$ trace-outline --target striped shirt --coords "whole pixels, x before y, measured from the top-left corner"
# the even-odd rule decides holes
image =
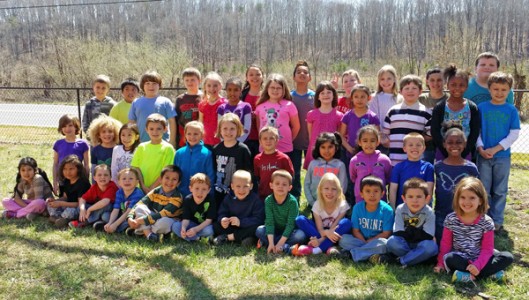
[[[109,115],[112,108],[116,103],[111,97],[106,96],[104,100],[100,101],[96,97],[92,97],[91,99],[86,102],[82,120],[83,131],[86,133],[92,121],[97,118],[100,114],[104,114]]]
[[[422,134],[430,135],[431,113],[427,110],[425,106],[417,101],[417,102],[412,105],[408,105],[404,102],[397,104],[390,108],[384,120],[382,127],[382,133],[388,136],[390,141],[390,153],[389,157],[393,166],[402,161],[406,160],[407,156],[403,149],[403,137],[410,133],[415,132]]]

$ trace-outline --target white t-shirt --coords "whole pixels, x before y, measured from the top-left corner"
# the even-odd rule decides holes
[[[330,228],[333,223],[338,217],[340,214],[344,213],[350,208],[349,204],[345,201],[341,201],[343,202],[330,214],[325,211],[321,206],[319,201],[316,201],[313,206],[312,211],[313,213],[318,215],[322,219],[322,223],[324,228]]]

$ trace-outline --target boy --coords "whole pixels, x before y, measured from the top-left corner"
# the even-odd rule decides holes
[[[511,152],[510,147],[515,142],[519,135],[520,129],[520,121],[518,113],[515,107],[511,104],[506,102],[513,83],[513,79],[511,75],[500,72],[495,72],[490,75],[488,81],[489,89],[492,99],[479,105],[478,109],[481,115],[481,133],[476,144],[479,154],[477,158],[477,165],[481,180],[488,194],[488,199],[490,208],[488,213],[495,223],[495,231],[501,231],[504,219],[504,211],[506,204],[506,197],[508,190],[508,184],[511,162]]]
[[[118,102],[111,110],[109,116],[119,121],[123,124],[127,124],[129,119],[128,117],[131,106],[133,101],[138,97],[139,91],[139,86],[137,81],[132,78],[128,78],[121,83],[121,92],[124,100]]]
[[[184,197],[190,194],[190,179],[194,174],[201,173],[205,173],[209,179],[214,182],[215,180],[215,174],[213,166],[213,161],[212,152],[205,146],[203,142],[204,128],[203,124],[197,121],[191,121],[185,125],[184,133],[187,143],[185,146],[178,149],[174,157],[174,165],[179,166],[182,171],[182,175],[180,191]],[[215,192],[211,191],[210,194],[213,196]]]
[[[383,201],[380,201],[384,193],[384,188],[383,181],[379,178],[372,176],[367,176],[362,179],[360,188],[362,197],[364,201],[359,202],[354,206],[351,218],[352,228],[353,226],[352,234],[344,234],[340,240],[339,244],[346,252],[346,256],[351,257],[356,262],[363,261],[368,259],[373,263],[380,263],[385,262],[384,257],[380,255],[386,253],[386,247],[387,239],[391,234],[394,220],[393,211],[390,205]]]
[[[300,122],[300,129],[298,134],[292,142],[293,144],[293,150],[290,155],[294,170],[292,194],[299,200],[302,191],[301,182],[301,175],[302,159],[303,155],[306,155],[309,143],[309,135],[306,122],[305,121],[308,112],[314,108],[314,102],[315,92],[307,87],[311,80],[310,70],[307,61],[299,60],[296,65],[293,74],[293,79],[295,83],[295,88],[291,92],[292,100],[298,111],[298,115]]]
[[[413,178],[408,180],[404,183],[403,190],[402,199],[404,203],[398,206],[395,213],[395,222],[393,228],[393,235],[387,240],[387,248],[389,252],[397,256],[400,264],[404,267],[420,263],[425,261],[432,257],[436,256],[438,252],[438,248],[436,243],[433,239],[435,234],[435,216],[433,210],[427,205],[431,199],[430,188],[426,182],[418,178]]]
[[[107,96],[110,89],[110,80],[108,76],[104,75],[99,75],[93,80],[92,88],[95,96],[91,98],[86,102],[82,120],[82,124],[83,130],[86,133],[92,121],[97,118],[100,114],[104,114],[109,115],[111,109],[116,103],[112,98]]]
[[[118,177],[119,185],[121,188],[117,191],[115,201],[113,205],[113,209],[110,215],[108,222],[99,221],[94,224],[94,230],[104,230],[108,233],[112,233],[116,232],[120,233],[125,231],[128,227],[127,217],[131,209],[135,206],[138,201],[142,199],[145,195],[141,189],[137,187],[140,176],[136,169],[125,168],[119,172]]]
[[[251,129],[252,115],[252,109],[250,104],[246,102],[240,100],[242,92],[243,82],[238,78],[234,77],[227,80],[225,87],[226,93],[228,100],[228,102],[222,104],[218,107],[217,112],[219,121],[224,114],[231,112],[238,116],[243,126],[243,132],[241,136],[236,140],[245,143]]]
[[[161,172],[161,185],[150,192],[139,201],[129,213],[128,218],[128,223],[130,227],[126,231],[126,235],[138,234],[142,234],[149,240],[163,242],[164,235],[170,232],[175,217],[179,217],[182,213],[182,197],[177,187],[180,183],[181,171],[177,166],[171,165],[167,165]]]
[[[178,96],[175,101],[176,123],[178,127],[177,136],[177,147],[181,147],[185,145],[186,140],[184,130],[187,123],[191,121],[197,121],[199,116],[198,105],[201,99],[201,94],[199,90],[199,86],[201,81],[201,74],[199,70],[195,68],[187,68],[183,70],[182,75],[186,92]]]
[[[498,56],[491,52],[486,52],[479,54],[475,61],[475,68],[476,76],[470,79],[466,90],[463,97],[469,99],[477,105],[491,100],[491,94],[488,87],[488,78],[492,73],[497,71],[500,66],[500,61]],[[510,90],[506,99],[506,103],[514,104],[514,94],[512,90]]]
[[[251,191],[253,186],[251,174],[247,171],[243,170],[238,170],[233,174],[230,193],[226,196],[222,202],[218,212],[218,221],[213,224],[216,237],[213,241],[214,246],[226,243],[227,241],[239,243],[244,246],[254,246],[256,242],[255,234],[258,227],[264,223],[265,216],[263,203],[256,194]]]
[[[162,78],[156,71],[148,71],[142,75],[140,82],[140,87],[144,94],[145,95],[132,102],[128,117],[130,123],[136,124],[140,132],[140,141],[145,142],[149,141],[149,136],[146,130],[147,117],[154,113],[158,113],[165,117],[169,124],[169,136],[166,131],[163,136],[163,139],[168,141],[174,148],[176,145],[176,123],[175,119],[176,115],[172,102],[167,98],[159,95],[159,90],[162,86]]]
[[[81,228],[94,223],[99,220],[108,221],[109,217],[109,212],[115,199],[116,193],[118,189],[117,185],[111,181],[110,168],[104,164],[100,164],[94,168],[94,180],[95,182],[85,194],[79,199],[78,208],[79,219],[68,223],[69,227],[74,228]]]
[[[282,169],[287,170],[292,176],[294,172],[292,163],[289,157],[282,152],[276,149],[279,138],[279,134],[277,128],[269,126],[264,126],[259,133],[259,142],[263,152],[257,155],[254,159],[254,174],[257,178],[259,184],[258,187],[258,194],[261,200],[263,200],[272,193],[270,186],[270,181],[272,173],[277,170]]]
[[[303,244],[306,242],[306,237],[303,231],[295,228],[295,220],[299,213],[298,203],[295,197],[288,192],[292,189],[292,177],[288,171],[284,170],[276,170],[272,175],[271,181],[269,185],[273,193],[265,199],[265,224],[257,228],[256,235],[259,240],[259,245],[267,247],[267,253],[273,253],[290,252],[290,245]]]
[[[415,132],[413,132],[406,135],[403,140],[403,149],[407,156],[407,159],[399,163],[392,169],[389,193],[389,202],[393,209],[402,203],[401,195],[403,195],[403,184],[409,179],[415,177],[422,179],[427,183],[428,189],[428,195],[432,195],[434,183],[434,167],[430,163],[423,160],[421,158],[426,148],[425,141],[422,135]]]
[[[216,211],[215,202],[210,194],[211,186],[211,182],[205,173],[197,173],[190,178],[189,189],[192,193],[184,198],[182,207],[183,211],[182,216],[182,221],[177,221],[172,224],[172,232],[179,237],[188,241],[195,241],[202,237],[212,237],[214,233],[212,223],[216,216]]]
[[[412,132],[416,132],[423,135],[425,141],[431,140],[430,131],[431,113],[427,110],[425,106],[418,101],[420,95],[422,91],[422,81],[418,76],[412,75],[407,75],[402,78],[400,82],[401,95],[403,96],[404,101],[391,107],[384,119],[381,132],[389,137],[389,144],[383,146],[390,146],[389,155],[393,166],[406,159],[406,155],[403,149],[403,139],[405,135]]]
[[[174,149],[170,144],[163,140],[163,135],[166,131],[167,121],[161,114],[150,114],[146,121],[145,127],[151,141],[141,143],[135,150],[131,163],[131,167],[137,168],[141,172],[140,185],[143,191],[147,193],[160,184],[160,172],[165,166],[169,165],[173,162],[174,154]]]

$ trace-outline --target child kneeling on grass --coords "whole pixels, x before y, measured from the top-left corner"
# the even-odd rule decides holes
[[[298,203],[295,197],[289,193],[292,188],[292,177],[288,171],[284,170],[277,170],[272,174],[270,186],[273,193],[265,199],[265,225],[259,226],[256,231],[256,235],[259,239],[260,245],[267,248],[267,253],[290,253],[290,245],[301,244],[306,243],[306,235],[302,230],[296,229],[295,220],[299,213]]]
[[[240,243],[244,246],[255,246],[256,242],[255,233],[258,226],[264,224],[264,206],[258,195],[252,192],[253,187],[251,174],[247,171],[243,170],[238,170],[233,174],[231,182],[231,190],[221,203],[218,214],[218,221],[214,223],[214,231],[217,236],[213,241],[213,245],[218,245],[223,244],[228,241],[233,242]]]
[[[385,202],[380,200],[384,193],[384,184],[381,178],[372,176],[368,176],[362,179],[360,186],[360,195],[364,201],[359,202],[354,206],[351,218],[352,228],[352,234],[344,234],[339,243],[342,248],[346,251],[346,256],[351,256],[354,262],[364,261],[369,259],[372,263],[382,263],[384,256],[380,256],[387,252],[386,246],[387,240],[391,234],[394,221],[393,210],[390,205]]]
[[[207,175],[203,173],[197,173],[190,178],[189,189],[192,192],[184,198],[182,208],[183,206],[182,221],[175,221],[172,226],[172,232],[177,236],[188,241],[195,241],[202,237],[207,238],[213,236],[213,229],[212,222],[216,217],[216,208],[214,198],[210,195],[211,187],[211,182]]]
[[[171,231],[171,227],[175,220],[174,218],[179,217],[182,213],[182,196],[178,189],[181,175],[181,170],[176,165],[168,165],[161,170],[161,186],[156,187],[139,201],[130,212],[128,216],[128,223],[130,228],[126,230],[126,235],[143,234],[148,240],[163,242],[164,235]]]

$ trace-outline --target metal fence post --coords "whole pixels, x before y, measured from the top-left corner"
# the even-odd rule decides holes
[[[77,95],[77,103],[78,113],[78,117],[82,125],[81,112],[80,95],[80,89],[78,88],[76,89]],[[83,132],[84,131],[80,130],[80,138],[83,138]]]

